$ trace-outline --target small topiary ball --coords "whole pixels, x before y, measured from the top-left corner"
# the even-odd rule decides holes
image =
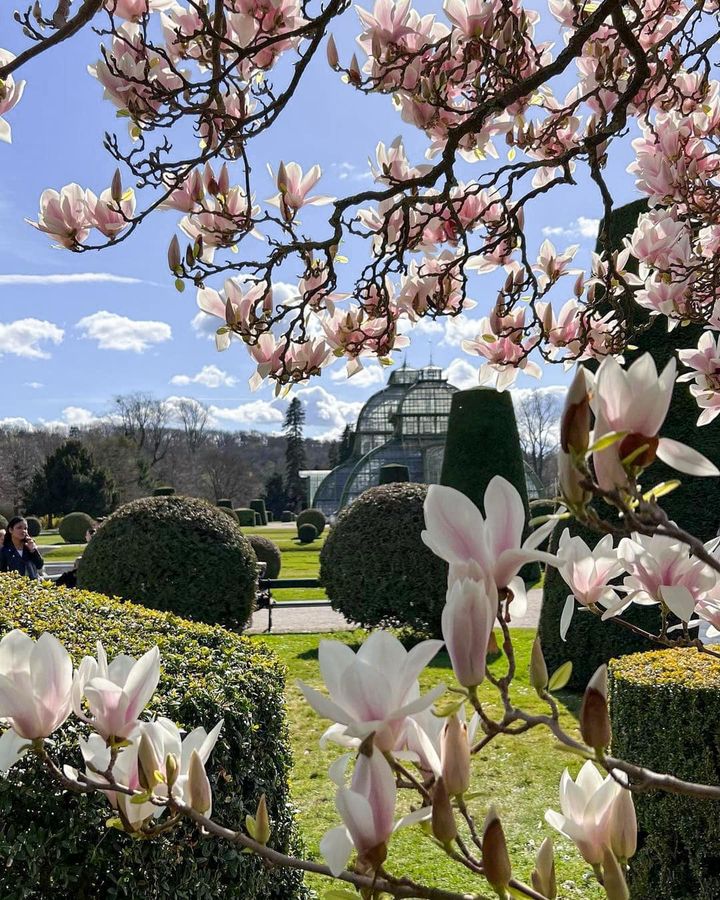
[[[332,607],[365,628],[406,626],[419,633],[441,634],[440,620],[447,590],[448,565],[422,543],[421,534],[425,526],[423,506],[428,486],[414,483],[396,483],[369,488],[351,505],[341,512],[320,553],[320,581],[326,589]]]
[[[94,520],[88,514],[81,512],[72,512],[63,517],[60,521],[58,529],[60,535],[66,543],[86,543],[86,531],[94,525]]]
[[[135,601],[152,608],[171,611],[188,618],[239,627],[246,624],[254,604],[257,576],[257,561],[249,542],[227,515],[206,501],[190,497],[172,496],[136,500],[121,507],[106,520],[86,549],[78,570],[78,587]]]
[[[298,538],[301,543],[305,544],[312,543],[318,536],[318,532],[315,526],[309,523],[305,523],[298,527]]]
[[[34,516],[27,516],[25,517],[27,524],[29,536],[33,538],[39,536],[42,530],[42,523],[40,519]]]
[[[289,523],[294,520],[294,516],[293,512],[288,510],[283,510],[281,516],[281,521],[284,523]]]
[[[326,524],[326,519],[324,514],[318,509],[312,508],[308,508],[299,513],[296,520],[298,529],[304,524],[307,523],[314,525],[317,531],[318,535],[322,534]]]
[[[271,540],[261,535],[248,535],[247,539],[251,545],[259,562],[266,563],[265,574],[265,578],[274,579],[278,577],[281,570],[282,558],[279,546]]]

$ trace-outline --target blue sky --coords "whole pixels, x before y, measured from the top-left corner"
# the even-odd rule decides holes
[[[213,321],[199,318],[193,289],[177,294],[167,273],[166,247],[180,217],[173,213],[155,213],[125,242],[107,251],[77,254],[54,249],[50,240],[23,221],[36,216],[41,190],[75,181],[98,192],[108,186],[115,166],[102,147],[103,132],[125,129],[85,66],[98,58],[99,37],[88,30],[26,66],[20,76],[28,81],[22,102],[6,116],[13,129],[13,145],[0,144],[0,354],[6,383],[0,421],[22,419],[35,423],[82,424],[111,411],[113,396],[143,389],[159,397],[192,396],[210,405],[219,428],[277,430],[285,404],[274,400],[270,386],[251,393],[247,383],[254,369],[241,344],[219,355],[212,340]],[[275,193],[264,163],[295,160],[305,168],[318,161],[325,172],[318,191],[337,196],[370,184],[367,161],[379,139],[388,143],[402,133],[412,161],[423,162],[425,136],[402,123],[389,97],[364,97],[342,83],[327,67],[323,53],[310,67],[304,84],[273,129],[250,145],[258,201]],[[593,244],[592,221],[601,215],[598,191],[581,176],[578,188],[564,188],[537,202],[526,219],[530,245],[538,248],[549,228],[557,247],[580,242],[579,264],[586,264]],[[348,382],[341,362],[297,392],[308,405],[308,435],[331,436],[355,418],[363,401],[381,386],[385,373],[374,365]],[[460,388],[474,384],[477,363],[459,349],[460,338],[477,334],[473,325],[429,323],[410,334],[412,346],[395,360],[413,365],[441,364]],[[609,167],[618,204],[635,197],[632,178],[624,172],[630,158],[627,145],[619,145]],[[486,316],[496,294],[498,276],[474,276],[469,293],[479,304],[466,318]],[[333,30],[343,59],[348,60],[359,25],[352,9]],[[26,46],[7,6],[0,14],[0,45],[16,52]],[[541,385],[560,385],[567,379],[559,367],[546,367]],[[310,211],[303,224],[321,228],[323,208]],[[519,388],[535,387],[535,380],[520,375]],[[440,4],[424,3],[420,9],[440,11]],[[555,299],[558,307],[569,295],[561,290]],[[560,37],[551,21],[547,36]],[[348,276],[362,259],[351,259]],[[472,178],[472,166],[462,176]]]

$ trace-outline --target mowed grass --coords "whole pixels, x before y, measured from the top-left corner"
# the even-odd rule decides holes
[[[497,738],[474,759],[472,788],[480,794],[468,804],[481,828],[490,801],[495,803],[501,816],[516,877],[528,884],[538,846],[549,833],[555,841],[559,897],[600,900],[604,895],[573,846],[547,826],[543,819],[546,808],[559,809],[558,794],[560,776],[567,765],[575,777],[581,761],[560,751],[548,730],[536,729],[522,736]],[[288,669],[286,699],[294,761],[291,782],[292,795],[298,810],[298,822],[310,858],[320,860],[319,843],[325,831],[340,824],[334,805],[335,790],[327,775],[328,766],[343,750],[333,746],[322,752],[317,743],[329,722],[319,719],[304,700],[294,681],[299,678],[324,692],[318,668],[317,651],[320,639],[328,635],[264,635],[251,638],[269,645]],[[444,889],[473,892],[489,899],[494,896],[481,879],[476,879],[446,858],[418,828],[399,831],[392,839],[387,870]],[[513,630],[518,668],[513,697],[515,703],[528,710],[547,711],[528,683],[527,671],[534,631],[529,629]],[[440,682],[454,684],[447,654],[442,652],[420,678],[423,691]],[[560,692],[563,724],[574,732],[579,697]],[[497,713],[500,708],[493,690],[487,683],[479,692],[490,713]],[[365,638],[365,632],[357,631],[331,636],[355,647]],[[331,886],[325,878],[310,876],[307,883],[322,895]],[[502,673],[505,662],[502,656],[493,663],[493,669]],[[402,813],[409,811],[407,796],[398,809]]]

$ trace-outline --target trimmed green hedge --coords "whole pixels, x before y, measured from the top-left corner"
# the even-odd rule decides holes
[[[612,663],[610,669],[610,700],[613,735],[612,754],[660,772],[704,784],[720,785],[720,661],[692,649],[656,651],[625,657]],[[629,889],[633,900],[716,900],[720,895],[720,819],[718,803],[657,792],[635,795],[639,832],[638,850],[630,865]]]
[[[121,507],[106,520],[86,549],[78,569],[78,586],[207,622],[244,627],[254,606],[257,574],[256,558],[246,538],[225,513],[204,500],[186,497],[172,496],[136,500]]]
[[[259,523],[256,518],[256,524],[258,525],[267,526],[267,515],[264,500],[260,499],[254,499],[249,502],[249,508],[253,510],[259,518]]]
[[[261,535],[252,534],[246,537],[252,547],[259,562],[266,562],[265,577],[271,579],[277,578],[280,574],[282,562],[282,556],[279,546],[274,542],[268,538]]]
[[[232,500],[227,498],[217,500],[217,507],[233,509],[233,505]]]
[[[299,513],[296,520],[298,531],[302,525],[308,523],[313,525],[316,529],[318,535],[322,534],[326,525],[326,518],[324,514],[321,510],[313,508],[308,508]]]
[[[86,531],[95,524],[91,516],[83,512],[73,512],[64,516],[59,522],[58,529],[60,535],[66,543],[86,543]]]
[[[342,510],[320,553],[320,581],[326,589],[332,606],[350,620],[367,628],[405,626],[419,633],[441,634],[440,620],[445,601],[448,572],[447,564],[428,549],[420,538],[425,525],[423,507],[428,486],[414,483],[396,483],[368,489],[348,507]]]
[[[159,486],[154,489],[151,496],[171,496],[175,494],[175,488],[171,486]]]
[[[288,778],[291,762],[284,705],[284,670],[266,647],[223,630],[86,592],[59,589],[7,574],[0,578],[0,634],[16,626],[35,637],[47,629],[65,643],[77,665],[83,655],[95,655],[95,642],[101,639],[109,657],[125,652],[137,658],[157,642],[161,652],[161,680],[149,712],[168,717],[187,730],[202,725],[209,729],[224,717],[223,730],[207,766],[214,797],[213,818],[232,827],[242,827],[246,813],[253,813],[261,793],[266,793],[272,822],[271,847],[298,848],[289,803]],[[113,813],[105,798],[64,793],[28,755],[0,781],[0,895],[5,900],[127,900],[131,898],[203,900],[225,897],[240,900],[297,900],[308,897],[297,872],[266,869],[257,858],[184,826],[152,841],[136,840],[104,825]],[[76,724],[67,723],[51,751],[65,762],[80,766]]]
[[[236,508],[235,511],[239,523],[241,527],[254,527],[255,523],[255,513],[252,509],[246,508]]]
[[[26,516],[25,519],[27,523],[28,531],[29,536],[34,538],[40,535],[42,528],[42,522],[38,517],[32,516]]]
[[[553,672],[569,659],[573,662],[573,668],[568,688],[582,691],[598,667],[613,658],[653,649],[658,646],[613,621],[602,621],[576,604],[576,609],[564,643],[560,636],[560,621],[566,598],[572,592],[555,567],[546,567],[539,627],[539,635],[548,670]],[[633,604],[619,617],[654,633],[660,632],[660,606],[641,606]],[[559,522],[551,537],[549,552],[556,553],[562,531],[567,527],[572,535],[579,535],[590,548],[594,547],[602,536],[576,523]]]

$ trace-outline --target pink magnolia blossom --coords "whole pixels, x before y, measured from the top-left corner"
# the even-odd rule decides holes
[[[676,364],[673,358],[659,376],[652,356],[648,352],[634,362],[627,371],[612,357],[605,358],[598,369],[591,403],[595,415],[594,438],[595,442],[613,431],[626,435],[610,446],[593,453],[593,463],[599,486],[605,490],[624,487],[629,479],[621,460],[646,445],[645,450],[632,462],[635,467],[643,468],[650,464],[656,456],[668,465],[683,472],[700,476],[714,476],[720,473],[712,463],[695,450],[677,441],[659,436],[659,432],[665,419],[672,397],[675,379]]]
[[[320,850],[334,875],[338,876],[346,867],[354,848],[357,852],[359,863],[363,866],[375,870],[385,861],[388,843],[395,829],[422,821],[429,817],[431,809],[425,808],[405,816],[398,823],[394,821],[397,790],[393,773],[381,750],[372,745],[367,751],[363,750],[357,757],[349,788],[345,784],[345,771],[349,757],[341,757],[330,770],[331,779],[338,785],[336,797],[336,808],[345,824],[327,832],[320,842]]]
[[[696,349],[682,349],[677,351],[681,364],[695,371],[680,375],[677,380],[679,382],[692,381],[698,373],[708,376],[714,376],[720,373],[720,334],[716,338],[711,331],[705,331],[700,338]]]
[[[619,599],[615,589],[608,584],[623,571],[623,566],[613,545],[613,535],[606,535],[591,549],[579,535],[571,537],[569,530],[565,529],[561,535],[557,554],[558,560],[557,567],[559,573],[572,592],[567,598],[561,617],[560,632],[562,640],[566,640],[566,635],[574,613],[576,600],[584,607],[599,605],[606,607],[615,605]]]
[[[187,213],[198,212],[202,209],[200,205],[204,197],[205,191],[202,174],[198,169],[193,169],[178,187],[174,188],[158,208],[163,209],[172,209]],[[166,184],[167,189],[176,183],[173,181]]]
[[[119,18],[131,21],[139,21],[144,16],[152,12],[167,9],[174,5],[175,0],[105,0],[105,8],[111,13]]]
[[[40,200],[40,210],[37,222],[26,220],[32,226],[46,233],[58,241],[58,245],[71,250],[85,241],[93,224],[88,210],[98,202],[93,192],[82,188],[77,184],[73,183],[63,187],[59,192],[49,188],[43,191]]]
[[[502,476],[494,476],[488,485],[483,500],[484,516],[472,501],[455,488],[430,484],[424,506],[426,528],[422,533],[422,540],[435,554],[449,563],[449,585],[459,579],[487,580],[499,589],[510,587],[517,596],[518,601],[512,611],[522,614],[521,606],[524,596],[521,579],[515,576],[526,562],[539,561],[554,564],[558,561],[555,556],[536,549],[549,535],[555,525],[552,520],[535,531],[523,542],[522,537],[526,524],[526,515],[522,500],[516,488]]]
[[[480,332],[474,340],[463,340],[462,347],[465,352],[482,356],[488,361],[479,368],[479,384],[487,383],[496,373],[496,389],[501,392],[512,385],[521,371],[530,376],[540,378],[543,373],[538,364],[528,358],[529,353],[539,340],[539,336],[526,337],[524,330],[525,309],[520,309],[494,323],[490,318],[484,317],[480,323]]]
[[[73,679],[72,691],[73,709],[78,717],[90,723],[95,730],[107,740],[126,737],[136,726],[141,713],[155,692],[160,674],[160,656],[158,646],[153,647],[138,660],[126,655],[118,655],[109,664],[102,643],[97,641],[97,658],[84,657]],[[90,716],[86,715],[82,707],[82,698],[87,700]]]
[[[8,75],[0,87],[0,141],[10,143],[12,139],[11,128],[3,116],[17,105],[22,97],[26,83],[25,81],[15,82],[13,75]],[[9,51],[0,48],[0,67],[7,65],[15,59],[15,55]]]
[[[344,735],[364,738],[375,731],[375,745],[382,752],[391,751],[405,726],[407,717],[428,708],[446,688],[442,684],[421,697],[417,678],[420,673],[442,646],[442,641],[429,640],[419,643],[408,652],[396,638],[388,632],[376,631],[367,638],[356,654],[344,642],[323,640],[319,647],[320,670],[330,698],[301,681],[297,682],[307,701],[320,716],[345,726]],[[339,729],[332,729],[332,735],[336,736]]]
[[[94,227],[107,237],[111,238],[115,237],[128,227],[135,211],[136,201],[134,191],[129,189],[123,193],[122,197],[118,200],[113,199],[111,189],[105,189],[98,198],[89,194],[87,206],[89,220]]]
[[[567,769],[563,773],[560,784],[560,799],[561,813],[551,810],[546,811],[545,818],[549,825],[574,842],[586,862],[594,866],[602,864],[604,848],[612,848],[613,842],[622,844],[625,849],[630,849],[627,833],[633,829],[634,815],[634,805],[627,803],[627,798],[620,799],[622,793],[630,794],[610,774],[603,780],[594,763],[589,759],[581,769],[575,782],[571,778]],[[619,803],[618,812],[615,812],[615,805]]]
[[[673,209],[656,209],[641,215],[634,230],[626,242],[633,256],[648,266],[668,271],[674,266],[687,266],[691,257],[691,233],[686,223],[678,219]]]
[[[578,274],[579,270],[568,269],[568,265],[573,259],[580,245],[573,245],[565,249],[562,253],[558,253],[553,243],[546,239],[541,246],[537,261],[533,268],[541,274],[540,283],[542,288],[554,283],[562,276],[568,274]]]
[[[197,294],[197,305],[203,312],[221,319],[226,327],[221,327],[216,335],[216,347],[221,351],[228,348],[230,341],[230,325],[236,333],[249,332],[252,326],[272,311],[273,296],[272,287],[269,291],[265,281],[243,281],[238,278],[230,278],[225,281],[223,290],[219,292],[211,288],[199,288]]]
[[[376,181],[389,184],[421,176],[427,173],[431,167],[424,164],[416,167],[411,166],[407,158],[402,138],[398,136],[387,148],[383,142],[379,142],[376,147],[377,168],[373,167],[373,161],[369,160],[371,171]]]
[[[18,629],[13,629],[0,640],[0,717],[7,719],[12,729],[18,737],[31,741],[49,737],[65,720],[70,712],[72,680],[72,663],[68,652],[54,636],[46,632],[35,641]],[[6,738],[6,748],[14,739]]]
[[[299,209],[308,205],[324,205],[332,202],[335,198],[327,196],[307,196],[321,177],[322,172],[320,166],[314,165],[305,175],[297,162],[291,162],[286,164],[281,162],[276,176],[272,174],[272,169],[268,168],[277,185],[279,193],[267,201],[271,205],[278,207],[287,221],[292,220]]]
[[[498,613],[498,598],[496,585],[488,580],[455,579],[450,586],[441,619],[442,633],[451,660],[453,671],[459,683],[466,687],[475,687],[484,681],[488,645]]]
[[[219,721],[209,734],[201,727],[195,729],[183,738],[176,724],[170,720],[160,717],[154,721],[140,723],[127,735],[128,745],[119,750],[112,772],[115,782],[121,786],[139,792],[149,789],[154,798],[167,798],[167,760],[171,755],[177,763],[177,774],[172,789],[172,797],[181,802],[189,803],[189,775],[193,753],[198,755],[202,764],[206,763],[217,741],[223,722]],[[104,790],[113,807],[120,812],[123,822],[133,830],[139,830],[146,821],[163,815],[165,808],[149,800],[138,804],[132,796],[116,791]],[[109,782],[101,773],[107,771],[111,761],[111,748],[99,734],[94,733],[86,740],[80,739],[79,743],[86,767],[86,777],[92,783],[101,787]],[[66,766],[66,775],[77,780],[77,772]],[[153,779],[155,771],[165,776],[164,782]],[[211,815],[211,806],[205,815]]]
[[[614,615],[631,602],[641,605],[663,604],[682,621],[689,621],[697,603],[716,590],[720,584],[719,576],[703,562],[692,555],[687,545],[663,535],[647,536],[633,533],[632,538],[622,538],[618,548],[618,556],[628,574],[623,583],[627,596],[608,609],[602,618]]]

